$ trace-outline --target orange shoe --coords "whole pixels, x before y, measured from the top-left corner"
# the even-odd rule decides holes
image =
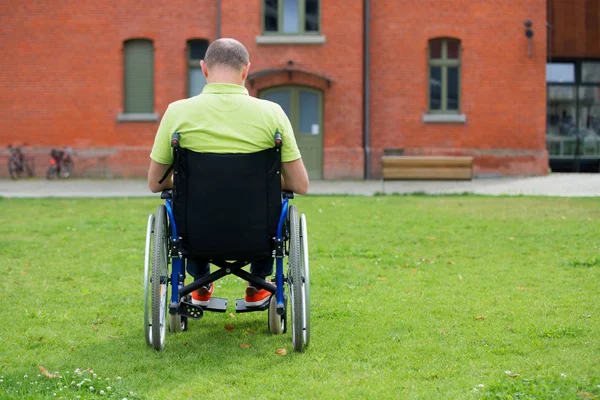
[[[268,302],[272,293],[267,290],[263,289],[258,289],[252,286],[248,285],[246,289],[245,301],[246,307],[259,307],[263,305]]]
[[[214,290],[214,286],[212,283],[207,286],[202,287],[196,291],[192,292],[192,304],[202,306],[206,306],[209,304],[211,296]]]

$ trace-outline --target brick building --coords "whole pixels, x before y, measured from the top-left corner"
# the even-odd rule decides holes
[[[205,84],[197,66],[208,43],[218,37],[235,37],[247,46],[252,64],[247,86],[251,94],[279,102],[291,118],[311,178],[380,178],[382,156],[387,153],[474,156],[474,175],[534,175],[547,173],[546,122],[547,1],[543,0],[220,0],[76,1],[25,0],[0,2],[2,56],[0,72],[0,160],[6,160],[8,143],[27,143],[26,152],[36,158],[36,173],[43,176],[51,147],[70,146],[77,150],[76,176],[145,177],[149,153],[161,115],[170,102],[198,93]],[[527,38],[525,21],[530,21],[534,37]],[[2,167],[0,177],[8,174]]]

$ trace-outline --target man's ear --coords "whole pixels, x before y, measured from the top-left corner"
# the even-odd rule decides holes
[[[242,70],[242,79],[245,80],[247,78],[249,71],[251,63],[250,62],[244,66]]]
[[[209,76],[208,69],[206,63],[202,60],[201,59],[200,64],[204,77],[208,79],[208,74]]]

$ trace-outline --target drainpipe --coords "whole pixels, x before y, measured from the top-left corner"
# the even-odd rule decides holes
[[[370,124],[370,91],[369,68],[370,59],[369,58],[370,37],[369,33],[370,29],[370,0],[364,0],[363,43],[363,117],[363,135],[364,157],[364,175],[365,179],[371,179],[370,154],[370,132],[369,128]]]
[[[216,39],[219,39],[221,36],[221,0],[217,0],[216,3]]]

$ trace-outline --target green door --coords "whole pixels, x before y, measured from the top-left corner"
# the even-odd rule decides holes
[[[296,140],[301,153],[304,164],[311,179],[322,179],[323,175],[323,95],[321,91],[306,87],[292,86],[284,86],[261,91],[259,95],[261,98],[275,102],[279,104],[285,112],[290,120],[295,133]]]

